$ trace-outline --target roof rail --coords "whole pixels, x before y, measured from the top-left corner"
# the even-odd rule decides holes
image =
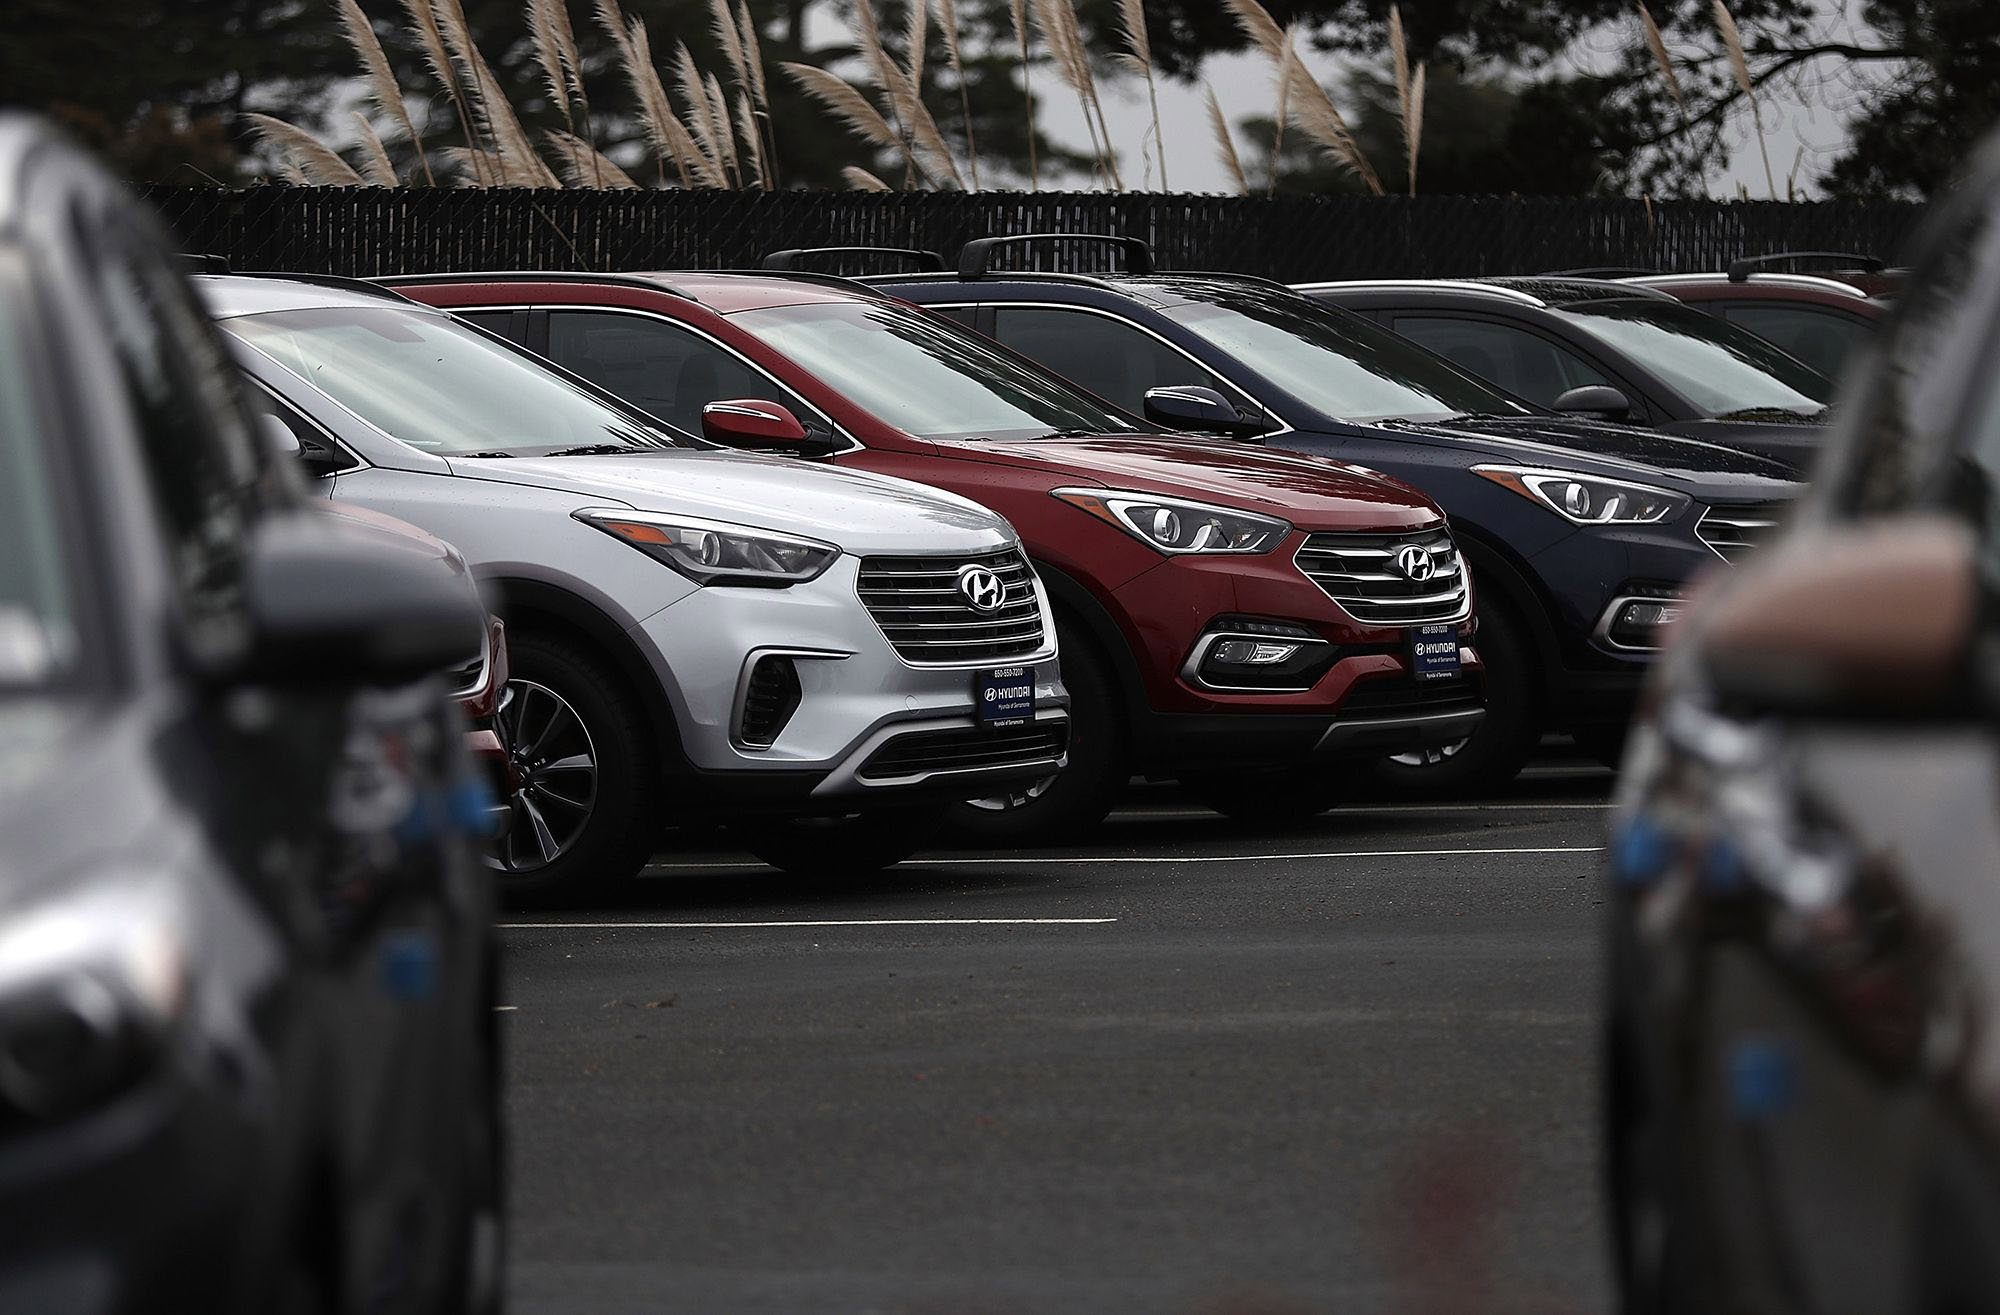
[[[1125,253],[1126,274],[1144,276],[1154,272],[1155,266],[1151,246],[1140,238],[1102,234],[1038,233],[978,238],[967,242],[960,250],[958,261],[958,276],[961,281],[978,281],[989,273],[992,253],[999,248],[1033,242],[1082,242],[1116,246]]]
[[[1424,278],[1402,278],[1398,279],[1378,279],[1315,281],[1290,285],[1293,290],[1309,294],[1318,291],[1362,291],[1378,289],[1431,288],[1477,294],[1527,304],[1543,305],[1540,298],[1517,288],[1472,279]]]
[[[282,280],[381,297],[407,303],[411,300],[393,289],[363,278],[283,270],[235,270],[230,268],[226,259],[218,255],[183,254],[181,258],[188,273],[202,275],[226,275],[234,277]]]
[[[770,272],[797,272],[800,259],[833,255],[869,255],[898,257],[922,271],[943,271],[947,268],[941,254],[934,250],[869,246],[833,246],[816,248],[793,248],[771,252],[762,259],[762,270]]]
[[[1614,280],[1654,276],[1666,272],[1654,268],[1615,266],[1588,266],[1568,269],[1547,271],[1528,277],[1545,278],[1582,278],[1604,280]]]
[[[512,271],[470,271],[372,276],[367,282],[390,287],[400,284],[417,285],[442,285],[496,281],[579,282],[639,288],[668,294],[696,304],[701,304],[694,295],[654,277],[625,273],[604,274],[581,271],[516,270]]]
[[[1834,268],[1852,268],[1869,273],[1879,272],[1886,267],[1885,262],[1878,258],[1856,253],[1829,251],[1799,251],[1772,253],[1760,256],[1738,258],[1727,265],[1727,279],[1733,283],[1746,282],[1752,273],[1772,265],[1794,265],[1803,260],[1838,262]]]

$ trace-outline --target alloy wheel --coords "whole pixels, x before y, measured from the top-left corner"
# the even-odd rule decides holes
[[[510,786],[506,801],[511,814],[509,830],[490,861],[511,873],[531,873],[552,863],[577,844],[595,807],[598,775],[597,756],[589,731],[570,703],[554,690],[531,680],[510,679],[495,718],[495,729],[508,755]]]

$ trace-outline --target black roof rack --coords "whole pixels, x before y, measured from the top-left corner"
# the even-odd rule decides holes
[[[1655,268],[1616,266],[1589,266],[1567,269],[1546,271],[1530,277],[1547,278],[1581,278],[1605,280],[1653,276],[1666,272]]]
[[[699,299],[692,294],[656,278],[626,273],[603,274],[581,271],[514,270],[510,271],[471,271],[374,276],[368,281],[381,285],[407,284],[424,285],[440,285],[494,281],[520,281],[597,283],[638,288],[665,293],[700,305]]]
[[[1775,253],[1732,260],[1727,267],[1727,279],[1733,283],[1746,282],[1752,273],[1773,265],[1795,266],[1801,261],[1826,262],[1830,268],[1849,268],[1868,273],[1879,272],[1886,267],[1885,262],[1877,258],[1856,253],[1829,251],[1800,251]]]
[[[1126,274],[1143,276],[1153,274],[1155,267],[1151,246],[1142,239],[1104,234],[1039,233],[978,238],[968,242],[961,248],[958,260],[958,276],[961,281],[977,281],[989,273],[992,253],[1002,247],[1033,242],[1081,242],[1113,245],[1123,250],[1126,261]]]
[[[774,251],[763,257],[762,270],[769,272],[810,272],[797,269],[800,259],[833,255],[866,255],[896,257],[923,271],[944,271],[946,267],[943,257],[936,251],[923,249],[865,246],[834,246],[815,248],[796,248]]]
[[[228,259],[223,255],[208,253],[180,253],[178,258],[182,263],[184,272],[191,274],[228,274],[232,272]]]

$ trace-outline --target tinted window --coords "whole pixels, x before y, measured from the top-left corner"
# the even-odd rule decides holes
[[[55,509],[45,444],[50,440],[37,407],[37,381],[29,363],[23,305],[11,299],[0,303],[0,693],[45,685],[74,661],[78,629]]]
[[[1235,391],[1211,372],[1190,360],[1186,355],[1134,325],[1091,312],[1048,308],[1003,306],[995,309],[995,337],[1004,345],[1059,370],[1068,380],[1133,413],[1143,413],[1144,394],[1152,388],[1174,385],[1204,385],[1230,394]]]
[[[1220,284],[1198,291],[1202,299],[1166,313],[1247,367],[1325,414],[1356,421],[1396,418],[1435,419],[1466,413],[1520,414],[1524,408],[1475,378],[1462,373],[1429,352],[1379,326],[1300,296]]]
[[[927,438],[1031,437],[1070,431],[1097,433],[1131,431],[1136,423],[1043,370],[998,351],[989,341],[934,316],[885,303],[829,302],[742,312],[735,322],[837,390],[858,408],[908,433]]]
[[[1591,336],[1645,366],[1706,415],[1725,418],[1758,418],[1760,412],[1812,418],[1822,412],[1833,391],[1830,381],[1744,329],[1682,304],[1638,297],[1572,305],[1554,312]]]
[[[1427,316],[1397,318],[1396,329],[1466,371],[1546,408],[1563,393],[1581,386],[1611,385],[1611,381],[1575,352],[1521,327],[1480,320]]]
[[[497,451],[523,456],[594,445],[639,449],[676,446],[683,440],[652,424],[637,412],[613,406],[513,350],[443,316],[386,305],[309,309],[236,317],[222,322],[227,330],[262,351],[383,432],[418,449],[443,455]]]
[[[517,341],[522,336],[514,331],[517,316],[524,314],[513,310],[463,310],[455,309],[451,312],[457,317],[495,334]]]
[[[1770,303],[1753,305],[1734,305],[1725,310],[1726,319],[1766,339],[1810,367],[1832,378],[1852,348],[1868,336],[1870,331],[1862,321],[1840,313],[1803,304]]]
[[[129,405],[140,443],[140,453],[168,542],[166,546],[192,643],[200,650],[236,643],[241,628],[241,550],[246,528],[257,501],[259,472],[234,370],[185,286],[165,269],[166,257],[137,235],[122,234],[97,249],[93,270],[107,334],[119,365],[118,385]]]
[[[752,398],[780,402],[805,417],[795,398],[718,344],[681,327],[657,319],[609,312],[557,311],[550,314],[549,358],[652,414],[691,432],[700,432],[702,407],[715,400]]]

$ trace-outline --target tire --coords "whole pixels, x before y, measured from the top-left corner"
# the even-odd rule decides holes
[[[658,768],[648,737],[649,718],[635,693],[594,651],[565,637],[537,631],[509,639],[510,678],[494,727],[510,753],[518,752],[519,784],[502,798],[511,810],[509,833],[495,843],[491,858],[503,895],[513,902],[548,902],[581,896],[633,877],[650,857],[660,826]],[[589,760],[588,769],[573,765],[581,754]]]
[[[1070,736],[1067,765],[1052,778],[1008,795],[953,804],[948,813],[949,832],[958,842],[981,847],[1044,843],[1077,837],[1096,828],[1116,803],[1130,777],[1125,720],[1118,692],[1105,657],[1081,625],[1059,613],[1056,625],[1063,680],[1070,696]]]
[[[1454,746],[1379,760],[1372,768],[1373,780],[1387,793],[1412,797],[1449,796],[1503,786],[1515,778],[1534,751],[1542,734],[1543,716],[1536,647],[1524,623],[1508,605],[1496,599],[1482,600],[1478,607],[1479,627],[1474,643],[1482,663],[1485,715],[1469,738]]]
[[[1302,822],[1318,816],[1340,801],[1339,774],[1323,770],[1305,769],[1286,773],[1258,772],[1227,776],[1205,776],[1186,779],[1184,783],[1207,806],[1226,817],[1247,824],[1270,825]]]
[[[931,842],[944,826],[943,808],[879,811],[839,817],[760,821],[738,833],[745,848],[763,862],[791,874],[810,877],[832,877],[866,875],[897,864]]]

